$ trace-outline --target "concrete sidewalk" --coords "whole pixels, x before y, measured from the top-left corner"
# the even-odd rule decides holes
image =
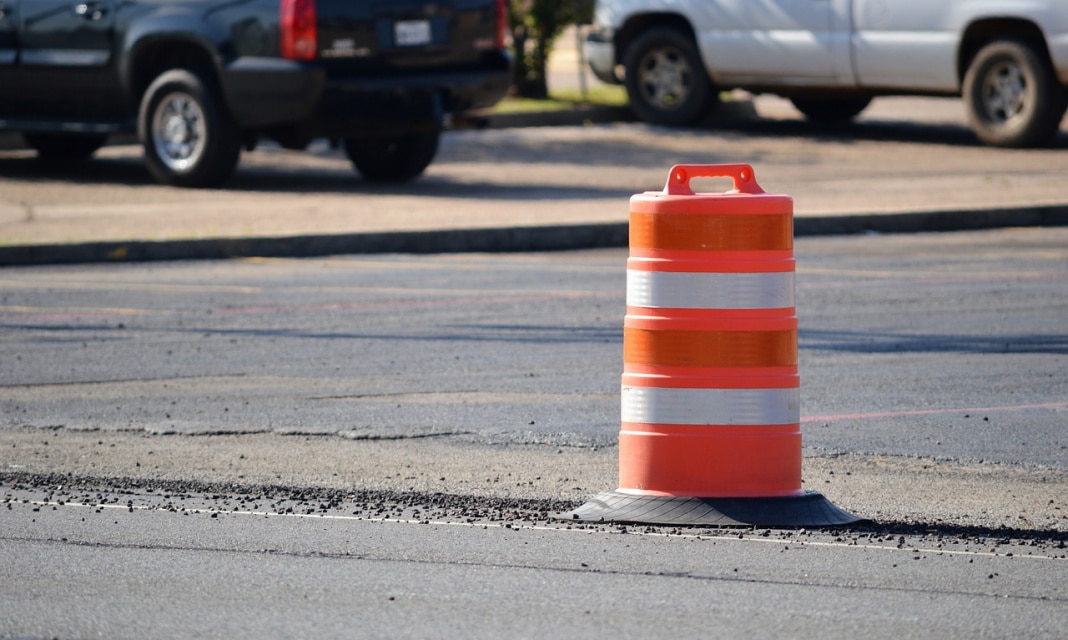
[[[772,119],[739,128],[674,131],[639,124],[510,128],[447,134],[438,160],[423,178],[407,185],[385,186],[363,183],[338,151],[324,147],[305,154],[268,148],[245,154],[236,176],[221,190],[170,189],[150,182],[136,146],[109,147],[84,166],[58,172],[41,167],[28,151],[0,152],[0,265],[228,258],[246,256],[301,257],[338,254],[394,252],[418,253],[534,251],[626,246],[628,234],[628,198],[636,192],[660,189],[672,163],[750,162],[763,188],[794,197],[796,235],[945,231],[1014,226],[1068,225],[1068,156],[1063,149],[1001,150],[954,142],[963,129],[929,129],[947,137],[948,144],[931,144],[921,139],[929,131],[904,132],[905,141],[879,138],[903,134],[896,124],[862,130],[859,138],[814,136],[798,121]]]

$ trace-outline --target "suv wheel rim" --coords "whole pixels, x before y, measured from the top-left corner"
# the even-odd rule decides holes
[[[682,53],[674,48],[665,47],[650,51],[642,59],[638,69],[638,86],[646,102],[652,106],[664,110],[675,110],[685,103],[692,89],[692,70]]]
[[[986,76],[982,88],[982,100],[989,118],[996,123],[1003,124],[1023,115],[1027,105],[1026,97],[1027,89],[1027,80],[1022,70],[1017,64],[1010,62],[1003,62],[993,67]]]
[[[189,170],[197,164],[203,154],[207,138],[204,114],[198,103],[188,93],[173,93],[166,96],[156,108],[152,122],[152,139],[157,156],[171,171],[184,172]]]

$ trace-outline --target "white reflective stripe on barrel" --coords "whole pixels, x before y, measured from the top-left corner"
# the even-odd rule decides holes
[[[767,309],[790,308],[795,306],[794,298],[795,272],[742,273],[666,272],[627,269],[627,305],[635,307],[697,309]]]
[[[798,423],[800,419],[800,393],[798,388],[746,389],[701,389],[622,386],[622,422],[682,425],[773,425]]]

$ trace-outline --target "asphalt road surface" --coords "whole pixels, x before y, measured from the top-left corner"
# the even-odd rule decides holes
[[[552,518],[613,484],[626,253],[618,250],[547,254],[399,256],[23,268],[0,271],[0,540],[0,636],[25,638],[262,637],[733,637],[743,633],[769,638],[1060,637],[1068,624],[1067,377],[1068,228],[942,234],[804,238],[796,242],[806,484],[873,523],[833,530],[701,530],[573,524]]]
[[[5,426],[186,434],[247,433],[334,434],[346,438],[444,436],[483,442],[612,447],[617,431],[626,251],[554,254],[345,257],[304,261],[255,259],[231,262],[37,268],[0,271],[0,321],[4,327],[2,419]],[[806,442],[813,450],[1047,466],[1068,471],[1068,440],[1064,432],[1068,395],[1065,323],[1068,310],[1068,229],[1036,229],[975,233],[803,239],[797,244],[799,337]]]
[[[0,522],[0,562],[6,577],[0,584],[0,627],[8,637],[333,638],[722,638],[747,636],[767,638],[930,638],[970,640],[979,637],[1061,638],[1068,619],[1068,560],[1033,555],[1027,546],[984,546],[973,539],[887,535],[815,538],[804,532],[687,533],[566,529],[542,524],[439,523],[435,518],[392,517],[368,519],[330,513],[307,516],[278,515],[268,499],[244,508],[195,511],[186,499],[159,496],[151,505],[127,507],[125,494],[120,505],[16,503]]]

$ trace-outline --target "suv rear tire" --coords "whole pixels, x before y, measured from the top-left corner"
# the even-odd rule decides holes
[[[402,182],[411,180],[422,174],[436,156],[440,135],[439,131],[430,131],[383,137],[349,138],[345,140],[344,148],[345,152],[357,171],[369,181],[376,182]]]
[[[144,150],[146,165],[156,179],[165,184],[184,187],[208,187],[218,185],[232,175],[240,157],[241,139],[238,130],[225,110],[214,86],[200,74],[184,69],[173,69],[160,74],[145,91],[139,111],[138,130]]]
[[[625,50],[623,60],[625,72],[624,82],[632,109],[640,119],[650,123],[673,126],[694,125],[717,105],[718,99],[693,39],[679,30],[671,27],[654,27],[640,34]]]
[[[1030,147],[1046,143],[1056,134],[1068,104],[1068,89],[1061,85],[1047,59],[1032,47],[1022,42],[1006,40],[993,42],[980,49],[968,67],[964,80],[963,95],[972,127],[981,141],[991,145],[1005,147]]]

